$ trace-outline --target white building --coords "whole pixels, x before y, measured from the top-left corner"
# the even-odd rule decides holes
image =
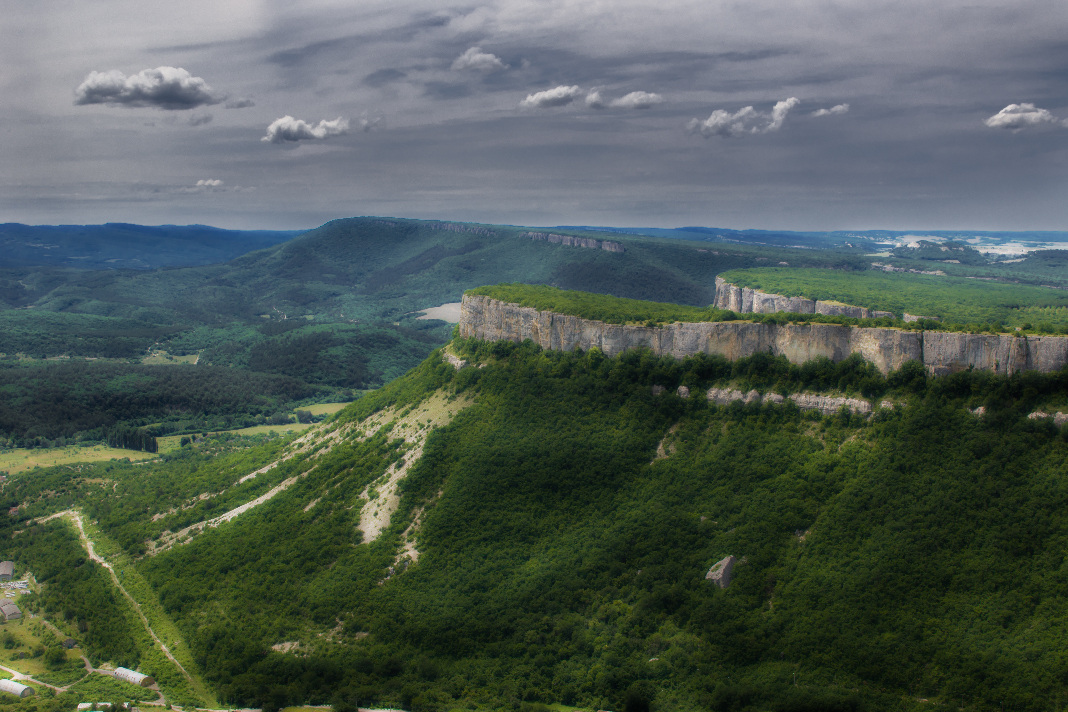
[[[149,687],[155,684],[155,680],[151,677],[143,674],[123,667],[120,667],[115,670],[114,675],[116,678],[141,687]]]
[[[2,679],[0,682],[0,692],[7,692],[21,698],[34,695],[34,689],[30,687],[8,679]]]

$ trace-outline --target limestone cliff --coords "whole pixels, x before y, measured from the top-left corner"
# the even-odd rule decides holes
[[[600,348],[607,356],[615,356],[630,348],[645,347],[657,354],[680,358],[699,353],[722,355],[732,360],[763,352],[784,356],[795,364],[823,356],[837,362],[855,353],[875,364],[884,375],[911,360],[921,361],[931,373],[942,374],[973,367],[1005,374],[1032,369],[1044,372],[1056,371],[1068,364],[1068,337],[967,334],[850,326],[834,324],[768,324],[739,321],[721,322],[677,323],[656,327],[612,324],[520,306],[477,295],[463,295],[459,335],[487,340],[533,341],[545,349],[562,350]]]
[[[622,253],[626,251],[623,245],[617,242],[550,233],[540,232],[525,232],[521,236],[532,240],[541,241],[573,247],[579,247],[589,249],[597,249],[617,253]]]
[[[717,308],[734,311],[738,314],[787,312],[806,314],[837,315],[855,318],[868,318],[886,316],[893,316],[888,312],[874,312],[867,308],[830,301],[813,300],[802,297],[790,297],[767,293],[747,287],[739,287],[729,283],[718,276],[715,281],[715,299],[714,304]]]

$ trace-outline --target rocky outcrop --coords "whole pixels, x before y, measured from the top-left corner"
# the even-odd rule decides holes
[[[568,246],[602,250],[617,253],[625,252],[624,246],[618,242],[550,233],[538,232],[525,232],[520,236],[530,239]]]
[[[805,393],[790,394],[789,399],[793,401],[803,410],[818,410],[824,415],[833,415],[844,407],[852,414],[869,415],[872,409],[869,402],[861,399],[842,397],[836,397]]]
[[[1054,425],[1058,427],[1061,427],[1068,424],[1068,413],[1060,412],[1049,413],[1042,411],[1034,411],[1028,415],[1028,418],[1034,420],[1052,418]]]
[[[724,589],[728,587],[732,578],[732,573],[736,560],[733,555],[729,555],[712,566],[706,574],[705,579],[715,584]]]
[[[782,312],[806,314],[816,314],[857,318],[871,318],[875,316],[893,316],[890,312],[874,312],[867,308],[830,301],[813,300],[803,297],[788,297],[781,295],[768,293],[747,287],[739,287],[729,283],[717,276],[716,283],[714,306],[741,314],[752,313],[771,313]]]
[[[1068,337],[1056,336],[1029,337],[1017,334],[985,335],[815,323],[797,324],[770,324],[739,321],[722,322],[676,323],[660,326],[618,325],[524,307],[476,295],[464,295],[461,308],[460,335],[492,341],[505,340],[520,342],[529,338],[545,349],[562,350],[599,348],[606,356],[615,356],[631,348],[646,347],[656,354],[681,358],[700,353],[723,356],[732,360],[762,352],[784,357],[797,364],[822,356],[838,362],[856,353],[874,364],[884,375],[911,360],[922,362],[932,374],[942,374],[973,368],[1008,374],[1026,370],[1053,372],[1068,365]]]
[[[817,410],[826,416],[835,414],[844,407],[854,414],[871,415],[872,405],[866,400],[853,398],[828,396],[806,393],[796,393],[785,397],[775,393],[768,393],[762,396],[755,389],[745,393],[737,389],[719,388],[713,387],[708,390],[706,395],[709,402],[719,405],[726,405],[738,401],[748,404],[759,402],[765,404],[781,404],[787,399],[793,402],[802,410]]]

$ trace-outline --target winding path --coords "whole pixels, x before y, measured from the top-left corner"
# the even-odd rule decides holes
[[[111,564],[95,552],[93,544],[86,533],[81,515],[76,510],[66,510],[38,520],[42,522],[61,517],[69,517],[78,529],[80,540],[90,559],[99,564],[107,570],[115,586],[128,600],[132,605],[147,632],[159,648],[186,678],[192,689],[197,689],[197,685],[189,673],[173,655],[153,630],[139,603],[126,590],[122,585]]]

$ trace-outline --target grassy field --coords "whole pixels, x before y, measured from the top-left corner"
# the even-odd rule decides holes
[[[300,408],[302,410],[306,410],[317,416],[322,415],[330,415],[340,411],[350,403],[348,402],[340,402],[336,403],[328,403],[316,404]]]
[[[133,461],[152,459],[157,454],[108,447],[100,444],[89,446],[72,446],[61,448],[15,449],[0,453],[0,472],[14,474],[39,467],[47,467],[78,463],[125,459]],[[279,425],[262,425],[221,432],[229,432],[240,435],[276,434],[298,432],[310,428],[311,424],[290,423]],[[309,405],[301,408],[317,416],[334,414],[347,406],[347,402]],[[158,450],[160,454],[171,452],[180,447],[181,435],[158,437]]]
[[[161,365],[196,364],[199,358],[199,353],[180,355],[173,355],[164,350],[160,350],[152,352],[141,359],[141,363],[147,365]]]
[[[84,676],[83,663],[78,652],[74,650],[63,650],[65,661],[59,669],[53,670],[49,669],[41,655],[32,657],[34,650],[57,642],[53,633],[47,629],[38,621],[23,618],[16,620],[0,623],[0,639],[3,643],[0,653],[0,660],[5,666],[52,684],[68,684]]]
[[[35,468],[86,462],[96,462],[121,459],[135,461],[155,458],[155,454],[151,453],[113,448],[102,445],[72,446],[62,448],[40,449],[15,449],[0,453],[0,472],[6,471],[10,475]]]

